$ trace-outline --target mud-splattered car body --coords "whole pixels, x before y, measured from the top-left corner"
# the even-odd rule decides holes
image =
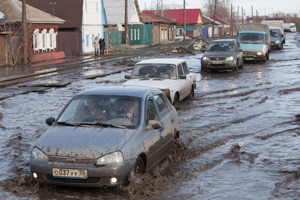
[[[243,59],[243,53],[238,43],[235,39],[220,39],[216,40],[212,40],[208,45],[206,49],[201,51],[205,51],[205,52],[201,59],[201,71],[214,70],[218,71],[219,70],[233,70],[237,71],[239,67],[243,67],[244,60]]]
[[[171,58],[161,58],[157,59],[149,59],[138,62],[134,67],[130,76],[125,74],[125,78],[129,80],[122,84],[125,85],[134,85],[147,86],[157,88],[163,91],[169,99],[173,105],[181,101],[185,98],[189,96],[194,98],[194,90],[196,87],[196,74],[191,72],[190,71],[187,64],[185,60],[181,59]],[[173,73],[171,77],[167,72],[168,67],[173,68]]]
[[[45,121],[51,126],[37,141],[31,152],[30,163],[30,171],[34,180],[44,183],[74,186],[99,187],[105,186],[110,187],[128,183],[128,176],[131,170],[135,169],[142,173],[150,170],[170,153],[173,147],[174,139],[179,137],[178,115],[175,109],[161,90],[149,87],[135,86],[109,86],[88,90],[77,94],[66,106],[59,115],[57,119],[49,118]],[[76,119],[80,112],[81,107],[85,106],[87,99],[98,100],[98,105],[107,116],[105,121],[94,119],[88,121]],[[133,100],[135,106],[131,119],[118,116],[118,110],[121,109],[118,100],[126,101],[129,99]]]

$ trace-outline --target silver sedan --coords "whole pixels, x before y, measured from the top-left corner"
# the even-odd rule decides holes
[[[105,186],[109,187],[121,185],[129,183],[128,176],[132,169],[141,174],[150,170],[167,156],[172,151],[174,140],[179,137],[178,115],[175,109],[161,90],[149,87],[135,86],[109,86],[88,90],[77,94],[65,107],[56,119],[51,117],[46,120],[46,123],[51,126],[37,141],[31,152],[30,163],[30,172],[34,180],[44,183],[74,186],[99,187]]]

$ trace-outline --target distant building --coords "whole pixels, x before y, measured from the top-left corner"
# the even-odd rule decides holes
[[[107,43],[109,45],[114,45],[125,44],[126,39],[125,36],[125,0],[103,0],[104,4],[105,12],[106,16],[107,24],[105,32],[105,39],[108,40]],[[127,2],[127,11],[128,19],[127,17],[128,29],[128,40],[129,44],[142,44],[143,36],[143,26],[141,18],[140,13],[139,5],[137,0],[132,0]]]
[[[203,23],[201,11],[200,9],[186,9],[185,11],[186,15],[185,19],[187,20],[185,21],[186,27],[186,35],[192,37],[199,37],[201,33],[201,26]],[[176,36],[183,35],[184,29],[184,9],[174,9],[170,10],[164,10],[162,11],[160,10],[156,12],[155,10],[144,10],[143,13],[154,13],[168,19],[177,23],[176,28],[176,33],[175,31]]]
[[[66,55],[79,55],[85,53],[94,52],[93,41],[96,36],[100,38],[104,37],[104,27],[106,24],[106,20],[103,3],[103,0],[55,0],[57,1],[49,0],[44,0],[40,1],[34,0],[26,0],[28,4],[29,4],[53,15],[64,19],[66,23],[59,25],[59,33],[58,38],[59,44],[58,49],[65,51]]]
[[[1,18],[0,21],[0,27],[2,35],[6,35],[7,55],[6,64],[13,64],[22,63],[26,59],[30,62],[35,62],[65,57],[64,52],[58,51],[57,46],[57,42],[58,28],[59,24],[63,24],[65,21],[57,17],[51,15],[33,7],[28,5],[26,6],[27,26],[28,31],[27,46],[28,58],[27,58],[23,58],[22,47],[23,47],[22,14],[22,2],[15,0],[1,0],[0,5]],[[9,34],[5,34],[5,32],[10,32]],[[0,55],[3,55],[3,52],[0,52]],[[2,40],[1,44],[4,44]]]
[[[145,23],[145,27],[147,25],[151,25],[147,31],[145,31],[146,37],[147,35],[145,43],[148,44],[157,44],[164,43],[171,40],[175,38],[175,33],[176,23],[175,22],[160,16],[153,13],[141,13],[143,22]],[[149,34],[151,34],[150,36],[149,38]]]

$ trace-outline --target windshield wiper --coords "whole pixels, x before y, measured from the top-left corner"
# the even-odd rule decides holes
[[[57,122],[57,124],[60,124],[70,126],[74,126],[78,124],[74,124],[67,122]]]
[[[124,129],[126,129],[126,127],[124,126],[107,123],[99,122],[80,122],[82,123],[78,123],[78,125],[89,125],[104,126],[108,126]]]

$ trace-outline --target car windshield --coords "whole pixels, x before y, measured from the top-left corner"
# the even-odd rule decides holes
[[[207,51],[234,51],[234,43],[230,42],[213,42],[209,44],[207,48]]]
[[[264,35],[260,33],[240,33],[238,36],[238,42],[241,44],[263,44],[264,42]]]
[[[170,64],[136,64],[134,68],[131,75],[131,79],[151,79],[149,78],[158,79],[177,79],[177,69],[176,65]]]
[[[137,128],[140,122],[141,102],[141,98],[126,96],[118,96],[96,95],[77,95],[72,99],[63,111],[59,117],[57,121],[58,124],[71,126],[72,125],[76,126],[78,125],[91,126],[96,125],[106,127],[127,128],[132,129]]]
[[[270,30],[270,33],[271,37],[280,37],[281,33],[280,34],[280,30]]]

